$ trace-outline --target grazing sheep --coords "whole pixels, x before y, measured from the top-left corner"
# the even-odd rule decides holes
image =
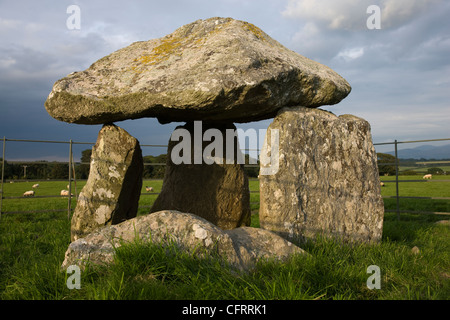
[[[380,182],[380,186],[383,187],[385,186],[385,183],[384,182]]]
[[[39,184],[35,184],[31,187],[34,188],[38,188],[39,186]]]
[[[423,179],[432,179],[432,174],[427,174],[423,176]]]
[[[22,195],[25,197],[27,197],[34,196],[35,192],[33,191],[27,191]]]
[[[69,196],[69,191],[67,190],[61,190],[60,195],[63,196]],[[72,192],[71,195],[72,196],[73,196]]]
[[[146,186],[146,191],[148,192],[152,192],[153,190],[153,188],[151,187]]]

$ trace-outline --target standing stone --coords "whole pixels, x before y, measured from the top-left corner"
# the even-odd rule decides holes
[[[203,123],[197,133],[193,123],[189,121],[186,125],[177,127],[176,129],[184,129],[188,136],[192,137],[191,141],[174,141],[170,140],[168,146],[168,154],[165,174],[161,192],[152,207],[151,212],[166,210],[176,210],[197,215],[211,222],[222,229],[231,229],[241,226],[249,225],[251,216],[248,179],[242,164],[238,163],[237,154],[239,150],[236,136],[231,137],[235,157],[227,160],[234,164],[227,164],[226,153],[226,129],[235,131],[236,127],[232,124],[211,124]],[[207,129],[216,129],[223,143],[218,143],[222,149],[222,155],[211,153],[210,161],[215,160],[212,164],[204,163],[205,148],[218,141],[203,141],[202,137]],[[190,156],[184,159],[187,161],[178,164],[174,163],[174,157],[182,156],[184,152],[190,152]],[[181,151],[180,143],[187,143],[188,147]]]
[[[377,158],[372,142],[369,122],[352,115],[337,116],[326,111],[301,107],[282,109],[269,127],[268,132],[273,129],[279,129],[279,170],[274,175],[260,175],[260,224],[263,228],[274,231],[287,238],[305,240],[321,234],[348,241],[361,241],[376,242],[381,241],[384,210],[377,167]],[[271,149],[271,142],[266,138],[263,153]]]
[[[141,149],[138,141],[123,129],[113,125],[104,125],[99,133],[97,141],[92,150],[90,172],[86,185],[81,192],[73,215],[71,227],[71,240],[74,241],[103,226],[119,223],[136,216],[142,183],[143,162]]]

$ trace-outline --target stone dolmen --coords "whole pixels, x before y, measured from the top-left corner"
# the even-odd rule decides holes
[[[381,238],[384,211],[369,124],[363,119],[350,115],[336,116],[317,107],[339,103],[352,90],[347,81],[329,68],[289,50],[252,24],[228,18],[211,18],[193,22],[162,38],[134,43],[94,62],[86,71],[75,72],[56,82],[45,104],[48,113],[56,119],[70,123],[104,125],[93,149],[89,179],[80,196],[72,221],[72,241],[63,264],[79,263],[98,247],[87,242],[101,235],[102,239],[125,233],[118,231],[122,225],[129,229],[131,224],[144,232],[163,228],[161,219],[148,223],[159,216],[171,216],[166,220],[178,241],[188,238],[180,230],[192,232],[194,237],[208,247],[205,241],[214,233],[231,238],[230,261],[239,261],[235,252],[249,252],[253,258],[273,256],[282,259],[295,252],[304,252],[289,241],[312,239],[319,234],[339,238],[346,241],[378,242]],[[142,181],[142,156],[138,141],[113,123],[117,121],[155,116],[160,123],[187,122],[175,130],[169,142],[167,165],[162,190],[147,218],[135,217]],[[276,170],[266,171],[267,161],[261,161],[260,184],[260,229],[251,231],[248,180],[241,164],[235,160],[241,156],[236,135],[230,135],[236,124],[273,118],[261,155],[261,160],[269,158],[277,162]],[[216,145],[210,163],[196,161],[211,148],[211,143],[203,141],[183,151],[184,162],[170,157],[177,151],[180,134],[194,135],[200,122],[200,135],[210,135]],[[236,149],[231,160],[224,145],[231,140]],[[258,255],[258,240],[265,244],[263,255]],[[294,250],[283,250],[279,248],[298,248]],[[249,265],[240,261],[237,266]]]

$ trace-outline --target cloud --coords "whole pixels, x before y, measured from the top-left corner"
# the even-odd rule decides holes
[[[55,136],[68,139],[95,141],[99,127],[72,125],[55,120],[46,113],[43,104],[54,82],[72,72],[86,69],[98,59],[136,41],[161,37],[190,22],[215,16],[232,17],[253,23],[290,49],[329,66],[349,81],[353,89],[350,95],[337,105],[322,107],[338,114],[351,113],[366,119],[371,123],[375,141],[379,142],[391,139],[416,138],[439,138],[448,134],[448,114],[450,61],[447,56],[450,51],[450,1],[434,0],[278,0],[250,1],[246,0],[192,1],[177,0],[164,2],[131,0],[126,2],[71,0],[60,1],[46,0],[38,1],[17,0],[13,1],[0,1],[0,94],[0,136],[27,138],[37,136],[41,139],[50,139]],[[147,144],[166,144],[174,124],[162,126],[153,119],[123,121],[118,124]],[[81,30],[67,30],[67,7],[72,4],[80,5],[81,12]],[[381,30],[368,30],[366,24],[369,15],[366,11],[369,5],[380,5],[382,15]],[[271,120],[239,125],[237,127],[261,129],[267,128]]]
[[[342,51],[338,53],[337,58],[342,58],[347,61],[353,60],[362,57],[364,54],[364,47],[357,47],[355,48],[347,49]]]
[[[357,29],[361,29],[366,26],[365,24],[366,14],[365,14],[367,6],[371,4],[372,0],[341,0],[343,1],[327,0],[318,1],[312,0],[290,0],[286,9],[283,13],[284,17],[305,19],[307,21],[312,21],[320,26],[324,26],[330,29],[342,29],[346,30]]]
[[[6,33],[10,30],[12,29],[16,29],[21,23],[21,21],[13,19],[9,19],[1,18],[0,16],[0,30],[1,34],[5,34]]]
[[[334,30],[363,30],[367,28],[366,21],[369,16],[366,11],[370,5],[378,5],[381,10],[381,22],[383,28],[396,28],[409,22],[425,12],[433,5],[439,4],[443,0],[342,0],[338,1],[334,0],[323,0],[319,1],[313,0],[289,0],[287,7],[283,12],[284,17],[305,19],[308,22],[313,22],[323,27]]]
[[[380,1],[382,5],[381,11],[382,13],[382,23],[385,28],[392,28],[400,26],[412,21],[420,15],[426,12],[431,6],[442,3],[442,0],[386,0],[384,1]]]
[[[400,64],[406,67],[422,70],[433,68],[439,68],[450,63],[447,56],[444,52],[450,50],[450,38],[448,31],[450,24],[448,17],[450,13],[450,3],[444,3],[439,0],[424,0],[420,1],[412,0],[348,0],[334,1],[290,0],[283,12],[283,16],[297,22],[297,31],[292,35],[288,46],[301,54],[330,66],[345,67],[347,71],[353,67],[370,69],[391,66],[396,67]],[[367,6],[373,3],[378,3],[382,9],[381,30],[369,30],[366,25],[366,20],[369,16],[366,12]]]

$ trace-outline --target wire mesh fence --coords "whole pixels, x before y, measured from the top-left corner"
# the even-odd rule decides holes
[[[89,161],[74,161],[73,150],[74,146],[80,147],[94,145],[94,142],[58,141],[23,139],[8,139],[3,136],[2,146],[0,201],[0,217],[4,214],[48,212],[66,212],[69,220],[76,203],[78,194],[81,190],[89,171]],[[450,215],[450,212],[426,210],[406,210],[400,206],[400,202],[405,199],[428,200],[441,200],[446,201],[450,200],[450,194],[443,196],[401,195],[400,185],[404,183],[421,183],[425,182],[438,183],[450,183],[450,160],[435,160],[431,161],[419,160],[410,161],[409,165],[416,166],[414,170],[408,173],[426,173],[430,166],[438,165],[444,168],[439,173],[439,179],[425,179],[414,176],[406,178],[401,173],[402,161],[399,157],[398,144],[405,144],[450,141],[450,138],[440,139],[405,141],[398,141],[378,143],[374,146],[393,145],[394,151],[392,162],[379,161],[380,179],[381,185],[395,183],[395,195],[384,195],[383,199],[395,199],[395,209],[386,209],[386,212],[396,212],[399,220],[401,213],[435,214]],[[64,161],[7,161],[7,143],[26,143],[63,144],[67,149],[68,159]],[[45,208],[33,208],[16,204],[17,210],[4,210],[3,206],[5,201],[27,201],[26,195],[8,194],[5,190],[5,184],[10,183],[19,183],[28,182],[27,188],[33,182],[39,182],[44,185],[48,182],[55,182],[54,194],[50,194],[50,186],[47,193],[43,195],[34,195],[29,198],[38,199],[46,199],[59,203],[59,207],[54,207],[49,201]],[[163,175],[165,162],[144,162],[144,167],[160,168],[158,172],[159,176],[155,181],[160,181]],[[141,145],[142,148],[163,148],[165,152],[168,145]],[[387,176],[381,175],[382,171],[381,165],[385,170],[386,166],[391,166],[391,175]],[[156,196],[160,193],[146,190],[141,192],[141,196]],[[67,195],[56,194],[56,190],[60,188],[67,191]],[[245,165],[245,167],[258,169],[259,165]],[[150,208],[152,205],[144,204],[139,208]],[[252,189],[251,194],[257,194],[260,192]],[[67,202],[62,209],[61,201]],[[147,177],[146,181],[152,181],[151,177]],[[10,172],[12,167],[16,168],[14,172]],[[242,149],[245,151],[250,149]]]
[[[432,174],[427,172],[421,179],[411,179],[401,180],[399,179],[400,171],[400,160],[398,146],[400,144],[411,144],[433,142],[450,141],[450,138],[444,138],[440,139],[417,140],[407,141],[399,141],[379,143],[374,143],[375,146],[388,145],[394,145],[394,153],[393,158],[394,162],[385,162],[381,164],[394,166],[395,170],[395,180],[385,180],[381,175],[380,180],[382,184],[387,183],[395,183],[395,196],[383,196],[384,199],[395,199],[396,201],[395,210],[384,210],[387,212],[397,212],[397,219],[400,219],[400,214],[404,213],[431,214],[450,215],[450,212],[439,212],[423,210],[402,210],[400,207],[400,199],[407,199],[430,200],[450,200],[450,191],[448,197],[420,196],[401,196],[399,189],[401,183],[418,183],[429,182],[450,183],[450,177],[447,179],[431,180]],[[427,161],[414,161],[410,164],[420,165],[425,168],[429,165],[440,164],[438,165],[446,164],[450,165],[450,158],[449,160],[435,161],[437,160]],[[448,175],[447,171],[442,170],[443,175]],[[380,170],[380,162],[379,165]]]

